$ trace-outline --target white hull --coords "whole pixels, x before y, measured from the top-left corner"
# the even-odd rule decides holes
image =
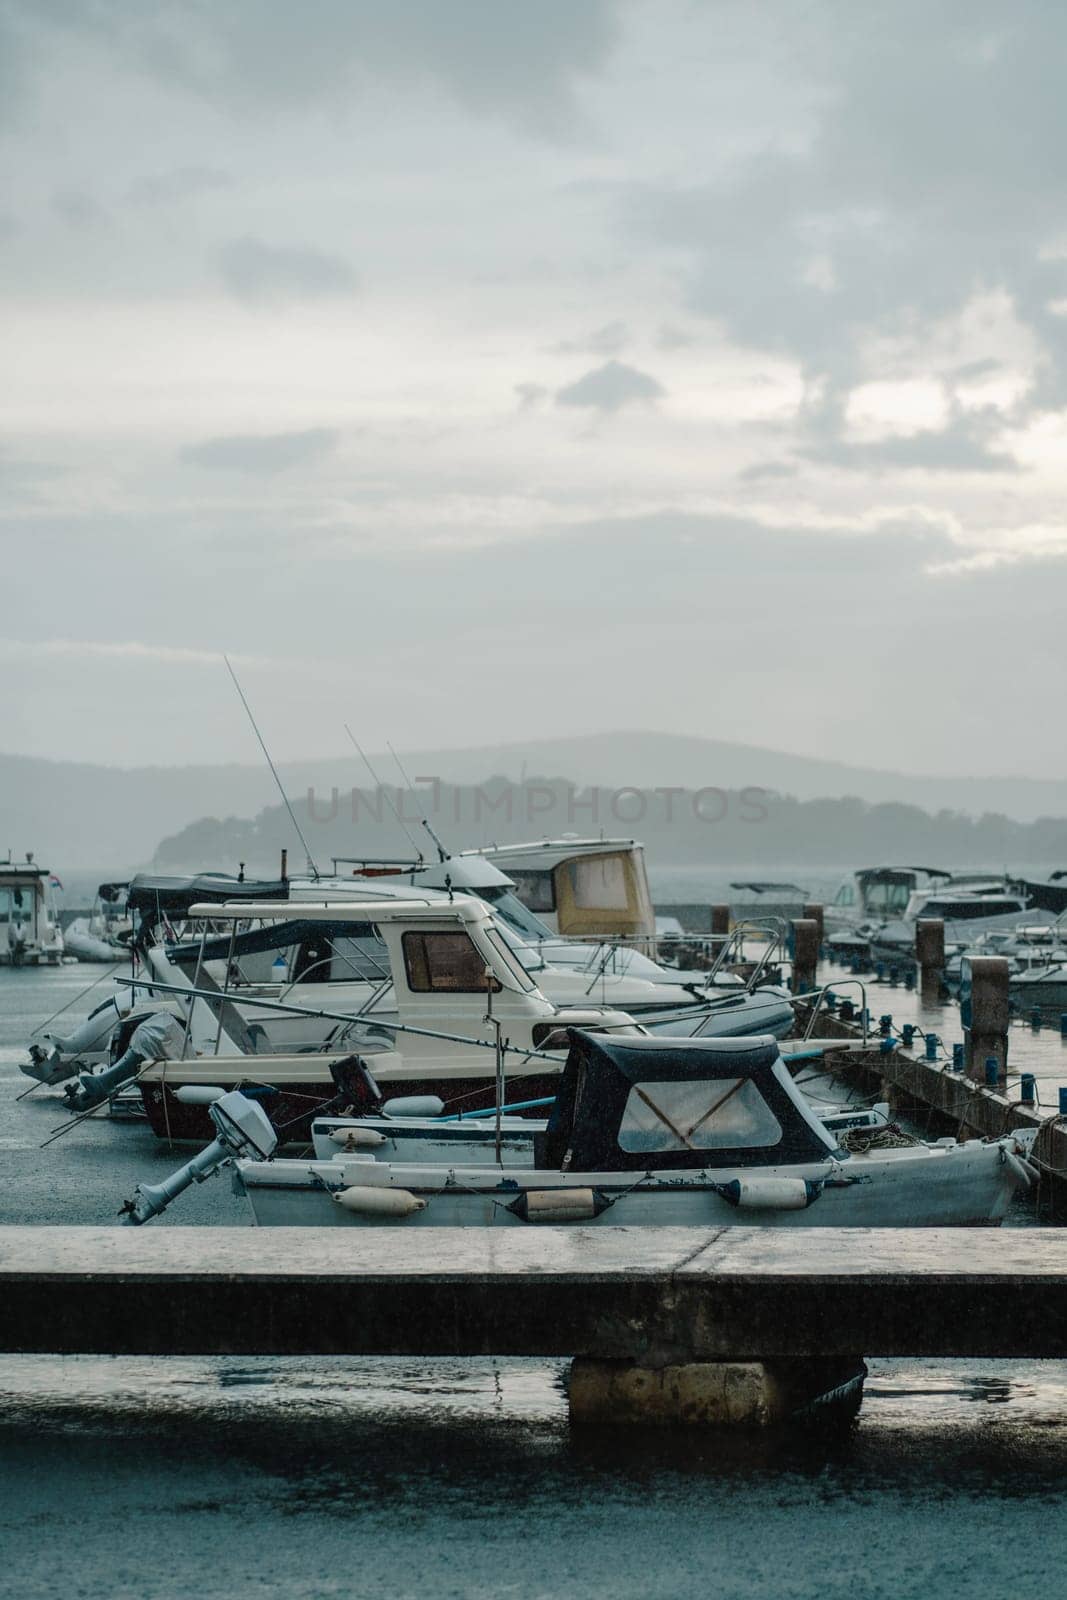
[[[347,1158],[324,1162],[237,1163],[237,1183],[249,1197],[255,1222],[261,1226],[533,1226],[509,1208],[523,1195],[590,1190],[610,1203],[595,1217],[582,1217],[582,1226],[597,1225],[912,1227],[998,1225],[1020,1180],[1008,1158],[1006,1141],[1002,1144],[928,1145],[876,1152],[832,1164],[758,1170],[760,1180],[830,1182],[804,1210],[736,1207],[713,1186],[754,1177],[752,1169],[706,1172],[561,1174],[553,1171],[488,1171],[483,1167],[441,1169]],[[352,1186],[395,1189],[426,1203],[404,1218],[348,1211],[333,1196]]]

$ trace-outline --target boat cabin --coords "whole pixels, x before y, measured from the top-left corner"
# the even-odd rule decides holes
[[[24,863],[0,862],[0,965],[57,965],[63,958],[63,941],[58,912],[54,903],[54,881],[48,869],[38,865],[29,855]]]
[[[498,867],[512,881],[517,897],[553,931],[566,937],[646,939],[654,946],[655,920],[642,845],[635,840],[619,838],[597,839],[566,838],[521,844],[485,847],[463,855],[480,855]]]
[[[570,1047],[555,1104],[544,1133],[535,1137],[535,1167],[570,1172],[595,1172],[780,1166],[824,1161],[837,1147],[795,1086],[773,1037],[701,1040],[597,1034],[569,1028]]]

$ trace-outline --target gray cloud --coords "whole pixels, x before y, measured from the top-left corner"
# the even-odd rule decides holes
[[[1019,472],[1018,463],[1010,455],[990,448],[978,432],[964,425],[937,431],[925,431],[905,437],[895,437],[868,443],[854,443],[840,440],[806,448],[803,453],[810,459],[857,471],[883,473],[912,469],[941,472]]]
[[[666,392],[655,378],[635,368],[613,360],[585,374],[574,383],[557,391],[556,404],[565,406],[589,408],[606,413],[613,413],[630,404],[640,403],[652,404]]]
[[[82,231],[97,228],[106,224],[109,219],[106,211],[94,197],[86,191],[73,187],[65,187],[56,190],[52,197],[52,209],[62,222],[74,230]]]
[[[219,269],[226,287],[239,300],[252,303],[300,298],[318,298],[353,293],[357,287],[356,275],[351,265],[340,257],[309,248],[271,246],[250,235],[227,244],[218,256]]]
[[[562,341],[552,348],[557,353],[586,353],[610,357],[619,355],[629,341],[630,333],[626,323],[615,319],[582,338]]]
[[[515,385],[515,392],[518,398],[520,410],[531,410],[542,404],[548,397],[550,392],[545,386],[531,382],[524,382]]]
[[[781,69],[808,86],[818,107],[811,141],[766,140],[750,159],[737,158],[720,177],[626,186],[619,195],[620,215],[630,236],[688,256],[687,297],[691,309],[720,322],[742,342],[799,359],[808,373],[829,376],[831,399],[857,380],[870,334],[909,334],[920,323],[953,315],[977,292],[1005,288],[1023,320],[1053,357],[1034,403],[1067,394],[1067,325],[1047,311],[1049,299],[1067,294],[1067,261],[1042,258],[1042,251],[1063,228],[1063,195],[1067,186],[1064,84],[1067,73],[1067,30],[1061,8],[1041,0],[1020,0],[1008,16],[995,0],[949,0],[933,9],[917,0],[902,0],[889,9],[860,5],[844,28],[829,3],[776,11]],[[744,12],[724,17],[722,48],[750,48]]]
[[[210,439],[183,449],[179,458],[187,465],[209,469],[263,476],[309,465],[333,454],[340,438],[335,430],[320,428],[304,431],[269,435],[229,436]]]
[[[791,478],[797,475],[799,469],[796,464],[778,460],[753,463],[737,474],[740,481],[749,482],[771,481]]]
[[[436,83],[469,109],[556,137],[572,133],[581,121],[575,91],[582,78],[603,68],[616,42],[618,0],[539,0],[536,6],[500,4],[498,0],[354,0],[304,0],[299,9],[278,0],[226,0],[226,5],[173,7],[162,0],[144,0],[132,9],[124,0],[12,0],[23,26],[89,33],[110,45],[127,63],[231,107],[271,113],[284,106],[319,109],[325,99],[344,100],[382,78],[414,84]]]
[[[132,183],[129,190],[129,196],[134,205],[153,206],[178,203],[204,193],[230,187],[233,181],[229,174],[219,169],[203,166],[188,166],[141,177]]]

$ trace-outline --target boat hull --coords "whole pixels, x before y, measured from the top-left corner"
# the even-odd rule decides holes
[[[596,1215],[581,1218],[581,1226],[686,1226],[895,1227],[996,1226],[1002,1221],[1018,1182],[999,1145],[975,1144],[898,1150],[853,1157],[841,1167],[849,1180],[836,1187],[835,1176],[804,1209],[752,1208],[734,1205],[719,1190],[734,1179],[752,1176],[751,1172],[645,1174],[631,1173],[487,1172],[485,1168],[437,1169],[376,1162],[373,1157],[317,1162],[237,1163],[235,1185],[248,1196],[257,1226],[381,1226],[493,1227],[535,1225],[514,1208],[523,1196],[590,1191],[602,1207]],[[348,1210],[333,1197],[351,1186],[398,1190],[426,1203],[404,1218]],[[760,1176],[818,1183],[828,1175],[826,1166],[770,1170]]]
[[[338,1090],[326,1069],[320,1077],[300,1075],[299,1079],[273,1078],[267,1066],[262,1077],[255,1072],[251,1058],[245,1075],[218,1072],[213,1079],[208,1065],[196,1075],[200,1082],[243,1091],[259,1101],[283,1141],[310,1142],[311,1123],[332,1101],[335,1112]],[[438,1096],[447,1111],[493,1110],[496,1102],[496,1080],[493,1074],[446,1077],[432,1075],[395,1077],[389,1068],[380,1069],[371,1056],[367,1059],[384,1096]],[[178,1085],[172,1069],[165,1080],[158,1070],[141,1081],[141,1094],[149,1124],[158,1138],[211,1142],[216,1133],[206,1105],[186,1103],[173,1092]],[[513,1101],[555,1096],[559,1080],[559,1068],[541,1069],[526,1075],[508,1073],[507,1092]]]

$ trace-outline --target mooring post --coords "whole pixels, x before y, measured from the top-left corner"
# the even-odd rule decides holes
[[[792,922],[794,956],[793,965],[793,994],[809,993],[816,988],[816,972],[819,950],[819,926],[816,920],[806,917]]]
[[[713,959],[718,955],[730,932],[730,905],[720,903],[711,905],[711,940],[709,953]]]
[[[916,955],[921,977],[921,998],[924,1003],[939,998],[945,963],[944,923],[942,919],[918,919],[916,927]]]
[[[824,913],[824,907],[820,904],[804,904],[802,913],[803,919],[816,921],[818,931],[818,940],[821,948],[825,936]]]
[[[1008,995],[1010,972],[1008,960],[1003,957],[976,957],[963,959],[961,975],[961,1017],[964,1029],[964,1068],[969,1077],[988,1083],[987,1063],[990,1058],[996,1058],[999,1082],[1005,1081],[1007,1070],[1009,1014]]]

